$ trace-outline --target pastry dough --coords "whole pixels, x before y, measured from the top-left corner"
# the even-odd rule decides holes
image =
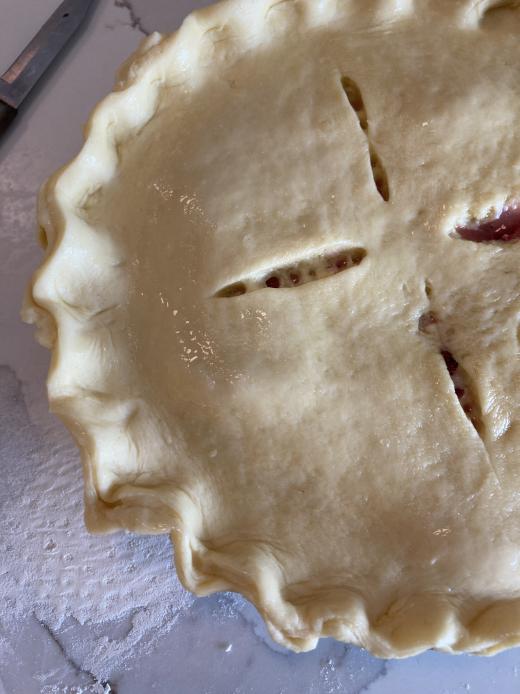
[[[518,317],[520,302],[518,225],[520,192],[520,9],[517,2],[458,0],[231,0],[191,14],[176,35],[151,35],[122,69],[115,91],[94,110],[86,129],[86,142],[77,157],[43,186],[38,213],[47,256],[32,281],[23,316],[39,326],[39,339],[53,351],[48,386],[51,408],[67,423],[81,450],[85,473],[86,521],[90,530],[171,533],[179,576],[187,588],[201,595],[220,590],[240,591],[258,607],[276,641],[297,651],[312,649],[324,635],[361,645],[380,657],[404,657],[432,648],[488,654],[520,643],[520,518]],[[497,219],[492,236],[482,226]]]

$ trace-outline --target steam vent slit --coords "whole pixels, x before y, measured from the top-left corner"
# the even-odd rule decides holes
[[[351,107],[354,111],[357,117],[360,126],[367,137],[371,168],[375,186],[382,199],[386,202],[390,199],[390,192],[387,175],[384,167],[370,139],[367,113],[360,89],[354,81],[348,77],[344,76],[341,80],[343,90]]]
[[[480,404],[469,375],[443,341],[442,336],[442,322],[439,316],[433,309],[431,303],[433,295],[433,288],[427,279],[424,286],[425,293],[428,300],[428,306],[418,319],[418,329],[419,333],[434,343],[439,351],[452,382],[455,394],[463,411],[478,433],[482,438],[483,425]]]
[[[367,254],[365,249],[360,247],[351,247],[347,248],[337,248],[304,258],[289,264],[270,269],[251,277],[239,280],[225,286],[216,292],[215,297],[220,298],[233,298],[249,292],[261,289],[284,289],[295,288],[314,281],[322,280],[360,265]]]
[[[481,220],[473,220],[464,225],[457,226],[451,237],[466,241],[471,241],[477,243],[492,243],[499,244],[514,243],[520,241],[520,203],[517,202],[513,204],[504,206],[498,215],[493,218]]]

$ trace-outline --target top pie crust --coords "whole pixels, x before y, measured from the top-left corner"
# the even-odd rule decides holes
[[[520,523],[518,314],[520,305],[519,244],[465,241],[456,230],[514,208],[520,198],[519,63],[520,9],[517,2],[460,0],[231,0],[192,14],[174,36],[151,35],[123,67],[115,90],[92,112],[81,153],[43,186],[38,210],[47,256],[33,278],[23,317],[37,324],[40,341],[53,350],[48,385],[51,406],[71,430],[81,449],[85,473],[86,521],[92,531],[171,532],[179,575],[186,587],[200,595],[226,589],[240,591],[259,608],[275,640],[294,650],[311,650],[322,635],[361,645],[380,657],[404,657],[431,648],[489,654],[520,643]],[[445,366],[458,362],[460,383]],[[471,393],[468,407],[454,390]]]

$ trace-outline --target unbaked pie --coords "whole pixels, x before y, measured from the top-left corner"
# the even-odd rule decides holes
[[[221,590],[240,591],[259,608],[275,640],[296,651],[312,649],[323,635],[364,646],[379,657],[403,657],[431,648],[489,654],[520,643],[519,278],[520,238],[520,8],[518,2],[497,0],[232,0],[192,14],[174,36],[151,35],[123,68],[114,92],[93,111],[82,152],[42,188],[38,217],[47,256],[32,281],[23,316],[38,325],[40,341],[54,351],[47,385],[51,406],[71,430],[81,449],[85,472],[86,521],[90,530],[172,533],[179,576],[188,589],[202,595]]]

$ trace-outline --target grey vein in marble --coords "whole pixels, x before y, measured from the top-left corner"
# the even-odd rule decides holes
[[[135,9],[131,0],[115,0],[114,5],[118,8],[122,8],[127,10],[129,15],[130,21],[130,26],[134,29],[136,29],[144,35],[147,36],[152,32],[146,29],[141,18],[137,13]]]
[[[75,672],[79,676],[85,676],[89,679],[89,684],[94,685],[98,688],[99,694],[116,694],[109,682],[100,682],[91,671],[85,669],[78,665],[66,651],[58,637],[47,623],[38,619],[34,615],[34,618],[45,631],[49,635],[50,639],[54,642],[65,661]]]
[[[381,661],[381,666],[380,668],[373,677],[369,677],[364,685],[352,694],[361,694],[364,692],[369,692],[373,685],[381,680],[387,676],[388,672],[388,666],[387,661]]]

